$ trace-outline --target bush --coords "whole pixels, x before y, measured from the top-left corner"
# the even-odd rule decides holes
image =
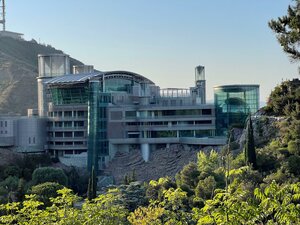
[[[43,167],[41,168],[35,169],[32,175],[32,179],[34,184],[39,184],[47,182],[56,182],[62,185],[67,185],[68,181],[68,179],[63,170],[58,168],[47,167]]]
[[[10,177],[7,177],[4,181],[0,182],[0,187],[2,187],[8,191],[8,192],[11,191],[15,191],[17,189],[18,185],[18,179],[19,181],[18,177],[12,176],[8,176]]]
[[[5,178],[11,176],[20,177],[21,173],[21,171],[19,167],[17,166],[9,166],[5,168],[4,171],[4,176]]]
[[[296,175],[299,175],[300,173],[300,157],[296,155],[292,155],[294,156],[290,156],[288,159],[288,168],[290,172]]]
[[[50,200],[51,196],[53,198],[58,196],[57,191],[63,188],[63,186],[57,183],[51,182],[48,182],[44,183],[33,186],[29,192],[29,194],[35,194],[36,196],[36,200],[40,201],[44,203],[44,206],[50,206],[51,204]]]
[[[298,139],[297,139],[293,141],[289,141],[288,144],[288,150],[291,154],[300,155],[300,140]]]

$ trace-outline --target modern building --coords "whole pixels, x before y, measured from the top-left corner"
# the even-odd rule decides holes
[[[48,117],[48,152],[57,157],[65,164],[87,166],[86,161],[90,170],[93,165],[100,170],[112,159],[117,151],[129,151],[134,148],[140,148],[146,162],[149,158],[151,149],[167,147],[171,144],[180,144],[192,146],[223,145],[225,141],[225,137],[216,137],[215,108],[213,104],[206,104],[205,89],[205,78],[204,67],[198,66],[195,73],[195,86],[188,89],[169,88],[161,89],[152,81],[142,75],[126,71],[119,71],[97,72],[90,66],[80,66],[73,69],[75,73],[71,74],[65,69],[69,67],[68,56],[64,55],[39,55],[39,66],[40,70],[38,79],[39,91],[38,89],[39,112],[40,116]]]
[[[216,123],[217,135],[226,135],[228,131],[231,127],[243,127],[247,117],[251,114],[255,113],[259,108],[259,85],[224,85],[220,86],[214,86],[214,100],[216,112]]]
[[[226,141],[226,131],[232,126],[242,126],[249,113],[258,111],[259,85],[227,85],[214,87],[215,97],[215,104],[206,104],[206,89],[205,70],[203,66],[195,67],[195,86],[188,88],[170,88],[162,89],[149,79],[139,74],[127,71],[95,71],[93,66],[86,65],[74,66],[72,75],[71,73],[69,56],[64,54],[38,55],[39,68],[38,85],[38,109],[28,111],[28,117],[0,117],[0,147],[15,147],[18,152],[48,152],[54,157],[58,157],[62,163],[79,167],[86,167],[90,170],[94,167],[99,173],[115,155],[117,151],[128,152],[132,149],[140,149],[144,160],[148,162],[151,150],[168,147],[172,144],[179,144],[199,149],[204,146],[224,145]]]

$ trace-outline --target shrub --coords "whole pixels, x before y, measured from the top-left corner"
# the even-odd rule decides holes
[[[35,169],[32,175],[32,179],[34,184],[39,184],[47,182],[56,182],[62,185],[67,185],[68,181],[68,179],[62,169],[49,167],[41,167],[43,168],[39,168]]]
[[[48,182],[44,183],[33,186],[29,192],[29,194],[35,194],[36,196],[36,200],[40,201],[44,203],[44,206],[50,206],[51,204],[50,200],[51,196],[53,198],[58,196],[57,191],[63,188],[64,187],[60,184],[53,182]]]
[[[5,168],[4,171],[4,177],[14,176],[16,177],[20,177],[21,171],[19,167],[17,166],[9,166]]]
[[[298,139],[297,139],[293,141],[289,141],[288,144],[288,150],[291,154],[300,155],[300,140]]]
[[[300,157],[296,155],[293,155],[289,157],[288,160],[288,168],[290,172],[296,175],[299,175],[300,173]]]

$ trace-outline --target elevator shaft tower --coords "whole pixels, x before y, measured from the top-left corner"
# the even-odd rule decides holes
[[[3,27],[3,31],[5,31],[5,0],[0,0],[0,25],[1,23]]]

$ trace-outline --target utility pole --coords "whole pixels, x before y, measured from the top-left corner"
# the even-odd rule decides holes
[[[5,31],[6,27],[5,26],[5,0],[0,0],[0,25],[1,23],[3,27],[3,31]]]

